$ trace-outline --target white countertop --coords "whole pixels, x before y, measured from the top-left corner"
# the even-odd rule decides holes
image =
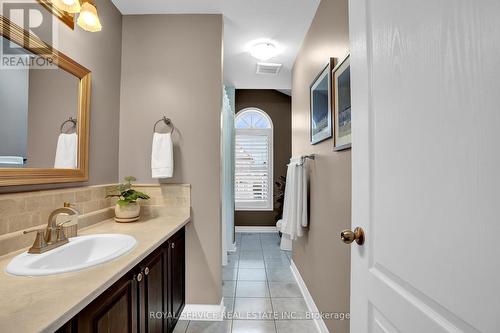
[[[83,230],[79,231],[79,235],[105,233],[118,233],[130,235],[136,238],[137,246],[130,252],[112,261],[80,271],[44,277],[24,277],[8,275],[5,271],[5,267],[14,256],[26,250],[8,254],[0,257],[0,332],[52,332],[67,322],[110,286],[190,221],[190,217],[185,209],[173,209],[158,217],[152,217],[133,223],[116,223],[111,219],[91,226]]]

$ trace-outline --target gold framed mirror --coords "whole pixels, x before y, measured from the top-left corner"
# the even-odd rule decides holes
[[[25,152],[25,158],[18,154],[16,163],[8,159],[12,154],[0,152],[0,182],[0,186],[25,185],[71,182],[83,182],[88,180],[89,121],[90,111],[91,71],[44,42],[35,35],[27,31],[0,15],[0,35],[3,51],[5,43],[16,46],[19,54],[8,56],[29,62],[28,67],[23,69],[29,76],[28,93],[24,92],[21,99],[17,97],[17,91],[9,92],[5,90],[4,95],[8,97],[15,103],[26,100],[26,113],[24,121],[19,128],[12,126],[11,133],[0,141],[0,146],[16,141],[14,136],[19,136],[26,147],[29,140],[35,146]],[[69,160],[75,161],[69,166],[58,162],[58,155],[65,157],[60,151],[60,139],[66,134],[71,137],[73,144]],[[4,75],[3,79],[4,83],[3,87],[0,75],[0,89],[14,89],[15,85],[8,75],[18,72],[1,67],[0,73]],[[7,100],[0,99],[0,123],[7,123],[6,119],[12,119],[1,114],[9,110]],[[30,158],[30,150],[35,155],[42,155],[46,161],[35,163],[34,158]],[[74,133],[63,133],[68,123],[74,125]],[[10,63],[3,52],[1,66]],[[40,68],[33,66],[39,62],[47,64],[48,68]],[[59,110],[63,112],[64,116],[52,113]],[[25,138],[18,133],[26,131]],[[31,111],[32,106],[37,107],[36,111]],[[38,117],[31,121],[32,114]],[[37,86],[31,81],[38,82]],[[17,164],[14,168],[11,164]]]

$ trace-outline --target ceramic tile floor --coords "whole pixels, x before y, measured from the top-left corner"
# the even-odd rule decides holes
[[[307,306],[296,283],[290,268],[291,252],[279,250],[280,237],[273,233],[256,234],[252,233],[236,233],[236,241],[238,251],[230,255],[228,265],[223,268],[223,294],[225,302],[227,319],[221,322],[185,321],[180,321],[176,327],[174,333],[304,333],[317,333],[316,327],[313,321],[306,319]]]

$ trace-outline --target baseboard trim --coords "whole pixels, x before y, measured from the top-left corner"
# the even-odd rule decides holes
[[[235,230],[236,232],[245,233],[277,233],[278,231],[276,227],[274,226],[235,226]]]
[[[291,264],[290,266],[293,274],[305,301],[309,311],[311,313],[317,314],[320,313],[311,295],[294,262],[291,259]],[[320,316],[315,316],[314,321],[317,328],[318,332],[323,333],[329,333],[329,331],[325,324],[323,320]]]
[[[197,321],[223,321],[225,309],[223,297],[220,304],[186,304],[183,310],[181,315],[180,320]]]

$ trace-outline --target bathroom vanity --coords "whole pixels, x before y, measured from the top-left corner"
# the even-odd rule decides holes
[[[126,254],[109,262],[78,271],[46,276],[17,276],[6,273],[5,269],[9,262],[21,252],[16,252],[0,257],[0,285],[2,285],[2,296],[0,300],[0,327],[3,332],[171,332],[183,308],[185,300],[185,226],[190,220],[189,210],[179,206],[150,217],[144,217],[140,222],[120,224],[109,219],[81,230],[80,235],[109,234],[127,234],[138,240],[136,246]]]
[[[184,290],[185,272],[184,228],[177,232],[146,258],[128,272],[60,329],[56,332],[172,332],[185,304],[185,294]]]

